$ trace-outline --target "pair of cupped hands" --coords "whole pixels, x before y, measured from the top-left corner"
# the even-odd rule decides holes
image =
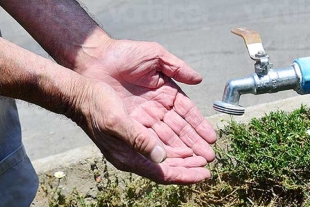
[[[216,136],[212,127],[203,116],[195,105],[182,91],[174,81],[190,84],[197,84],[202,81],[202,77],[184,62],[173,55],[157,43],[122,40],[111,40],[106,45],[105,50],[97,51],[99,55],[94,55],[76,71],[92,80],[90,85],[84,93],[85,100],[83,104],[84,117],[78,123],[99,148],[107,160],[120,170],[134,173],[150,179],[158,183],[169,184],[187,184],[196,183],[211,177],[211,173],[205,166],[214,159],[215,155],[210,145],[216,141]],[[88,53],[86,48],[84,52]]]

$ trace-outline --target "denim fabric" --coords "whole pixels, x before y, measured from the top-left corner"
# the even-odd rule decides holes
[[[24,146],[21,146],[6,158],[0,162],[0,207],[29,207],[31,204],[36,194],[38,186],[38,178],[32,165],[24,150]]]
[[[21,141],[21,130],[15,101],[16,100],[0,96],[0,207],[29,207],[35,196],[38,188],[38,178],[34,169],[25,151]]]

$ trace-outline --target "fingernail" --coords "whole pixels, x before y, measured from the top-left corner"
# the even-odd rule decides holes
[[[162,147],[158,146],[156,146],[153,150],[150,155],[150,158],[153,162],[157,163],[161,163],[166,157],[166,152]]]

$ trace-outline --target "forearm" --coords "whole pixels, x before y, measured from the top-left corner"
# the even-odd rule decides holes
[[[81,65],[85,64],[95,56],[96,53],[103,48],[97,46],[108,45],[111,39],[109,37],[86,12],[75,0],[42,0],[38,1],[34,0],[0,0],[0,5],[23,26],[48,53],[59,63],[72,69],[82,68]]]
[[[0,37],[0,95],[19,99],[36,104],[40,106],[56,113],[63,114],[70,118],[73,118],[76,107],[83,88],[87,86],[86,79],[72,71],[66,69],[51,61],[36,55],[13,44]]]

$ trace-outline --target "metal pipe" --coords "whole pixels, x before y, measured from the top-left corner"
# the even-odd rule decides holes
[[[301,77],[300,70],[297,64],[293,64],[292,66],[286,68],[278,69],[270,69],[266,75],[260,75],[256,73],[252,74],[248,77],[239,79],[233,79],[227,82],[224,92],[223,96],[222,101],[218,101],[214,103],[214,109],[220,112],[226,113],[234,115],[242,115],[244,112],[244,108],[238,105],[239,104],[240,96],[243,94],[254,94],[275,93],[279,91],[289,90],[292,89],[298,91],[300,87]]]

